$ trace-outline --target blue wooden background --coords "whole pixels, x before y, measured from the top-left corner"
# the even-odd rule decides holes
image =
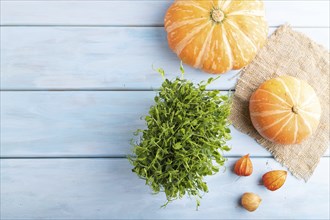
[[[125,157],[130,151],[129,141],[134,130],[145,125],[139,118],[147,113],[162,79],[150,66],[164,67],[168,78],[178,76],[179,59],[168,48],[163,23],[164,14],[172,1],[156,0],[132,0],[128,1],[110,0],[76,0],[66,1],[44,0],[1,0],[1,167],[0,187],[1,191],[0,218],[5,219],[329,219],[329,151],[321,158],[320,163],[311,179],[306,183],[289,175],[284,186],[276,192],[270,192],[259,184],[262,174],[273,169],[286,169],[274,160],[271,154],[249,137],[232,128],[233,138],[230,143],[233,149],[227,153],[227,169],[207,178],[210,192],[204,196],[199,211],[195,211],[195,202],[187,198],[172,203],[165,209],[158,208],[165,202],[164,194],[152,195],[150,189],[131,171],[131,167]],[[297,31],[304,33],[329,50],[329,1],[307,1],[291,0],[281,1],[265,0],[266,12],[271,34],[279,25],[289,22]],[[250,178],[239,178],[230,171],[238,158],[247,153],[251,155],[255,170]],[[239,198],[245,192],[256,192],[263,200],[259,209],[252,214],[239,207]],[[218,89],[225,93],[235,88],[238,71],[230,71],[209,88]],[[186,78],[196,82],[207,79],[210,75],[186,66]]]

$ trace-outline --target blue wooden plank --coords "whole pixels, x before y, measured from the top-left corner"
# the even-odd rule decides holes
[[[109,156],[124,155],[130,153],[130,147],[129,143],[133,133],[136,129],[144,127],[144,121],[139,118],[146,115],[150,106],[154,103],[153,98],[157,92],[149,91],[95,92],[91,91],[79,92],[16,92],[2,92],[1,95],[1,155],[10,157],[21,156]],[[233,128],[232,133],[233,138],[229,143],[233,150],[225,155],[230,156],[238,156],[249,153],[253,156],[270,156],[270,153],[258,144],[250,137],[239,132]],[[328,151],[325,155],[329,155]]]
[[[165,201],[164,194],[152,195],[148,186],[132,172],[128,161],[124,159],[69,159],[1,160],[1,219],[329,219],[329,158],[322,158],[314,174],[308,183],[298,180],[289,174],[283,187],[275,192],[268,191],[265,187],[259,184],[262,175],[266,172],[273,169],[284,169],[272,159],[256,158],[251,161],[254,166],[254,173],[249,177],[238,178],[231,170],[236,159],[229,159],[226,165],[228,169],[224,172],[220,172],[216,175],[206,178],[209,188],[209,193],[204,195],[199,211],[195,211],[195,201],[187,198],[169,204],[166,209],[159,208]],[[250,213],[240,207],[238,203],[240,196],[246,192],[255,192],[263,199],[260,206],[255,212]]]
[[[94,92],[90,91],[87,92],[2,92],[1,97],[3,105],[1,107],[1,156],[13,157],[18,156],[113,156],[124,155],[130,153],[130,139],[133,138],[133,133],[136,129],[144,127],[144,121],[139,118],[146,115],[150,106],[153,104],[153,98],[157,92]],[[233,128],[233,140],[229,142],[233,149],[227,156],[240,155],[245,152],[255,156],[271,156],[268,152],[260,146],[252,139],[247,136],[242,134]]]
[[[167,0],[155,1],[33,1],[26,0],[22,1],[1,1],[1,24],[6,25],[86,25],[163,25],[163,18],[167,9],[172,2]],[[329,1],[301,1],[297,0],[289,1],[265,1],[266,17],[271,26],[277,26],[289,21],[292,25],[302,27],[329,27],[329,21],[328,17],[329,11]]]
[[[162,78],[152,69],[152,65],[165,68],[167,76],[171,78],[179,75],[179,59],[168,47],[165,32],[161,27],[156,28],[152,27],[146,28],[101,27],[1,27],[1,89],[8,89],[121,89],[148,89],[159,88]],[[327,28],[296,28],[305,33],[317,42],[329,49],[329,32]],[[221,79],[214,83],[210,88],[223,90],[234,89],[237,71],[233,71],[221,76]],[[186,66],[186,78],[198,82],[212,76]],[[274,31],[273,27],[270,32]]]

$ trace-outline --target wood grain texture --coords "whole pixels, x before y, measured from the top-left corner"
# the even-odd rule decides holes
[[[130,139],[134,137],[133,133],[136,129],[144,127],[144,121],[139,118],[144,115],[148,114],[149,107],[154,103],[153,98],[157,93],[150,91],[131,92],[127,91],[123,92],[91,92],[1,92],[1,98],[2,102],[1,109],[1,156],[5,157],[26,156],[47,156],[113,156],[124,155],[130,153]],[[232,148],[231,152],[225,154],[229,156],[236,156],[249,153],[253,156],[271,156],[267,151],[246,135],[244,135],[232,128],[233,139],[229,143]]]
[[[329,219],[329,158],[322,158],[319,166],[308,183],[298,180],[289,174],[283,187],[273,193],[260,184],[261,177],[264,173],[273,169],[284,169],[272,159],[256,158],[251,161],[255,168],[254,173],[249,177],[238,177],[231,171],[236,159],[230,159],[226,164],[227,168],[225,172],[221,171],[217,174],[206,178],[210,191],[203,197],[199,211],[195,211],[195,201],[187,198],[173,202],[165,209],[159,208],[165,201],[165,197],[162,193],[157,195],[152,195],[148,186],[131,171],[131,166],[126,159],[78,159],[72,160],[65,159],[1,160],[1,219],[116,219]],[[258,210],[252,213],[246,212],[238,203],[241,195],[246,192],[253,192],[261,196],[262,202]]]
[[[271,158],[271,154],[249,137],[232,129],[233,140],[229,142],[233,149],[225,155],[229,158],[226,172],[207,178],[210,192],[204,196],[200,210],[195,212],[195,202],[187,198],[172,203],[165,209],[158,208],[166,201],[163,194],[154,196],[144,182],[131,172],[131,167],[126,159],[94,158],[123,156],[130,152],[129,142],[133,131],[144,126],[140,117],[146,114],[153,103],[154,91],[126,91],[131,90],[151,90],[160,87],[161,77],[151,69],[151,65],[165,68],[169,78],[177,77],[179,60],[168,48],[162,19],[171,1],[163,0],[131,1],[107,0],[71,0],[67,1],[43,0],[1,0],[0,4],[1,60],[0,90],[91,90],[86,91],[27,92],[19,91],[1,91],[0,156],[10,158],[0,160],[0,219],[271,219],[329,219],[329,149],[325,154],[310,181],[306,183],[299,181],[289,174],[287,181],[280,190],[272,193],[259,184],[262,174],[272,169],[285,169]],[[266,0],[266,13],[272,33],[274,27],[287,22],[329,49],[329,1],[278,1]],[[252,177],[238,178],[231,170],[237,157],[250,152],[255,169]],[[239,197],[247,191],[259,194],[264,199],[259,209],[250,214],[238,205]],[[225,74],[209,88],[226,90],[234,89],[237,71]],[[185,66],[188,79],[198,82],[212,76]],[[43,159],[12,159],[18,157],[44,157]],[[45,159],[45,157],[73,157],[69,159]],[[97,91],[92,90],[121,90],[117,91]]]
[[[137,89],[148,90],[159,87],[161,83],[161,77],[152,69],[152,65],[165,68],[168,78],[179,76],[179,59],[168,47],[165,32],[162,27],[129,28],[125,27],[1,27],[1,89],[76,89]],[[329,32],[327,28],[295,28],[329,49]],[[221,79],[214,83],[210,88],[224,90],[235,89],[237,71],[232,71],[221,76]],[[185,66],[186,72],[186,77],[194,82],[199,82],[212,76],[201,71]],[[270,34],[276,29],[271,28]]]
[[[27,1],[1,1],[1,24],[4,25],[146,25],[150,26],[163,25],[163,18],[172,1],[165,0],[161,1]],[[329,10],[329,1],[269,1],[265,0],[266,16],[270,26],[277,26],[286,22],[290,22],[293,26],[314,27],[329,27],[329,22],[328,18]]]
[[[154,103],[153,99],[157,92],[150,91],[128,91],[122,92],[118,91],[98,92],[88,91],[82,92],[1,92],[1,98],[2,102],[1,109],[1,156],[11,157],[20,156],[39,156],[115,156],[129,154],[131,148],[129,144],[135,130],[144,127],[144,121],[139,118],[148,114],[149,107]],[[270,156],[270,153],[248,136],[243,134],[232,128],[232,139],[228,144],[233,147],[231,151],[226,153],[227,156],[240,156],[249,153],[253,156]],[[324,155],[329,156],[329,151]]]

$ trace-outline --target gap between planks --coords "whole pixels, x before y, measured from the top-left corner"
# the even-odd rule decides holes
[[[0,160],[17,159],[127,159],[128,157],[127,155],[123,155],[101,156],[65,156],[57,155],[59,156],[54,155],[56,156],[8,156],[0,157]],[[275,157],[271,156],[250,156],[250,158],[258,159],[273,158]],[[230,156],[223,156],[228,159],[235,158],[237,159],[242,157],[242,155],[234,155]],[[330,158],[330,156],[323,156],[320,158]]]
[[[0,92],[147,92],[152,91],[150,92],[156,91],[160,91],[159,88],[155,89],[128,89],[97,89],[99,88],[91,89],[73,89],[69,88],[67,89],[0,89]],[[206,89],[206,91],[213,91],[217,90],[221,92],[235,92],[235,89],[224,90],[214,89]]]
[[[118,25],[94,24],[2,24],[0,27],[121,27],[125,28],[130,27],[143,27],[141,28],[148,27],[164,27],[164,24],[155,24],[145,25],[147,24],[139,25],[129,25],[131,24],[124,25],[122,24]],[[297,26],[293,25],[290,27],[297,28],[330,28],[327,26]],[[269,25],[269,28],[277,28],[281,26],[282,25]]]
[[[121,0],[70,0],[70,2],[85,2],[89,1],[102,2],[117,2]],[[156,2],[167,1],[165,0],[125,0],[123,1],[130,2],[134,2],[141,1],[146,2],[144,1],[151,2]],[[46,1],[44,0],[2,0],[0,1],[7,2],[13,2],[18,1],[16,2],[32,1]],[[67,0],[47,0],[48,2],[57,1],[55,2],[62,1],[69,1]],[[279,1],[277,0],[265,0],[263,1],[270,2]],[[329,0],[316,0],[319,2],[326,2]],[[308,2],[312,0],[297,0],[302,2],[304,1]]]
[[[125,159],[129,158],[125,155],[115,155],[113,156],[48,156],[50,157],[44,156],[27,156],[29,157],[19,156],[12,157],[10,156],[0,157],[1,160],[8,159]],[[257,158],[255,159],[262,158],[273,158],[273,156],[250,156],[250,158]],[[243,155],[238,155],[240,156],[226,156],[224,157],[229,159],[232,158],[239,158]]]

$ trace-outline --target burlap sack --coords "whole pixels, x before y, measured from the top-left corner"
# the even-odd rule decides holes
[[[304,35],[291,29],[287,24],[277,29],[275,33],[270,37],[266,45],[260,51],[254,61],[242,70],[236,88],[233,100],[233,107],[231,117],[233,125],[240,131],[249,135],[273,154],[274,158],[279,162],[284,165],[298,178],[302,178],[306,181],[310,178],[320,159],[323,156],[329,145],[329,52],[321,46],[315,43],[310,39]],[[248,107],[251,94],[258,88],[260,84],[267,80],[284,74],[293,76],[307,81],[315,90],[322,104],[322,114],[319,126],[314,135],[299,145],[282,145],[273,143],[260,136],[254,128],[250,120]]]

